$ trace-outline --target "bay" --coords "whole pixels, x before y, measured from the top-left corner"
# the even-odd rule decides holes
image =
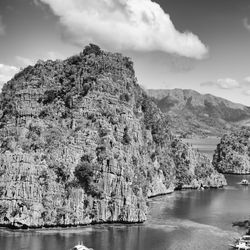
[[[126,225],[120,224],[116,224],[88,226],[80,228],[40,230],[30,230],[20,231],[0,229],[0,250],[68,250],[81,240],[86,246],[99,250],[178,250],[195,249],[212,250],[229,249],[228,244],[232,243],[234,238],[238,237],[245,232],[240,229],[231,227],[233,221],[248,219],[250,214],[250,189],[237,183],[243,178],[250,180],[250,176],[226,176],[229,185],[223,189],[215,189],[199,191],[193,190],[179,191],[172,194],[151,199],[149,204],[150,208],[148,217],[148,221],[143,224]],[[207,154],[211,156],[217,144],[217,139],[213,142],[200,139],[200,141],[190,142],[200,150],[207,151]]]

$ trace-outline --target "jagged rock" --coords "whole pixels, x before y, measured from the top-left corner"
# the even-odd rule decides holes
[[[189,147],[177,140],[168,129],[166,118],[138,85],[134,73],[133,65],[129,58],[102,51],[96,46],[90,45],[83,52],[64,61],[40,61],[33,67],[27,67],[4,86],[0,98],[0,221],[0,225],[19,227],[68,226],[107,222],[142,222],[146,220],[147,208],[146,203],[147,197],[167,193],[171,190],[188,185],[192,187],[205,186],[223,186],[226,180],[211,167],[211,163]]]
[[[227,174],[250,174],[250,132],[249,128],[242,128],[242,129],[234,131],[223,136],[220,142],[217,146],[213,159],[213,165],[219,172]]]

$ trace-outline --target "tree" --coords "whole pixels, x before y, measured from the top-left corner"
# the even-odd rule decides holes
[[[101,50],[100,47],[94,44],[91,44],[91,42],[88,46],[87,45],[83,51],[83,55],[85,55],[83,56],[92,54],[96,55],[96,56],[101,54]]]

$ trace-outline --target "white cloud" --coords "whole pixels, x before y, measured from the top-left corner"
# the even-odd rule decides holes
[[[16,56],[16,60],[23,66],[34,65],[35,63],[32,59],[20,56]]]
[[[244,18],[243,20],[243,24],[246,29],[250,31],[250,25],[247,18]]]
[[[217,86],[223,89],[229,89],[238,88],[240,87],[240,83],[237,81],[233,79],[229,78],[224,78],[226,79],[218,79],[216,83],[217,83]]]
[[[250,90],[248,88],[246,91],[245,89],[242,93],[245,95],[250,96]]]
[[[1,91],[3,84],[8,81],[18,72],[19,72],[19,68],[15,67],[16,66],[11,66],[3,64],[0,64],[0,91]]]
[[[44,59],[49,60],[47,59],[51,60],[64,59],[64,56],[60,53],[53,51],[49,51],[45,57]]]
[[[202,86],[206,86],[208,87],[215,86],[222,89],[231,89],[240,88],[241,86],[239,82],[233,79],[229,78],[225,78],[223,79],[219,79],[215,81],[210,81],[199,84]]]
[[[165,13],[161,6],[151,0],[69,0],[39,0],[44,3],[48,4],[56,16],[60,17],[60,22],[65,29],[64,35],[69,41],[82,47],[89,43],[96,43],[107,49],[118,50],[156,51],[161,51],[169,53],[173,53],[191,58],[202,59],[207,55],[208,51],[207,47],[202,43],[198,37],[192,33],[187,31],[182,33],[177,30],[171,20],[169,14]]]
[[[249,76],[245,78],[244,77],[244,81],[250,83],[250,76]]]
[[[61,54],[61,53],[53,51],[50,51],[42,55],[38,58],[34,59],[28,58],[21,56],[15,56],[16,60],[21,67],[25,67],[30,65],[33,66],[39,59],[44,60],[52,60],[63,59],[66,57]]]
[[[0,35],[4,35],[5,33],[5,26],[4,26],[2,21],[2,17],[0,15]]]

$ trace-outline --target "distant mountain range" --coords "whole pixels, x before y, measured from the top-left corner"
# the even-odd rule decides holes
[[[153,90],[151,89],[147,91],[148,95],[152,97],[154,101],[161,110],[169,116],[170,126],[176,133],[182,136],[203,135],[217,135],[219,136],[231,129],[244,125],[248,125],[250,118],[250,108],[241,104],[234,103],[225,99],[208,94],[203,95],[194,90],[186,89],[163,89]]]

